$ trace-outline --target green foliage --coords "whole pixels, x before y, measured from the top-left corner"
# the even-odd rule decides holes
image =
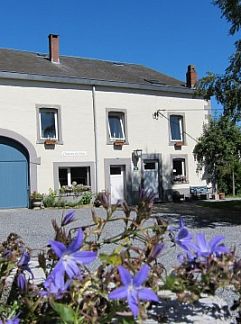
[[[197,170],[198,170],[204,167],[204,177],[215,186],[218,185],[218,189],[227,193],[231,192],[232,184],[232,176],[233,171],[237,180],[241,180],[241,166],[240,162],[241,142],[241,131],[239,126],[238,126],[227,117],[220,117],[220,120],[210,120],[208,124],[204,125],[203,133],[195,147],[193,153],[198,163]]]
[[[51,303],[52,308],[53,308],[60,317],[63,322],[63,323],[70,324],[79,323],[81,322],[76,322],[75,319],[76,316],[75,313],[71,307],[67,305],[60,303],[52,302],[54,303]]]
[[[197,83],[197,94],[202,95],[207,98],[210,98],[211,96],[215,96],[216,100],[223,105],[224,111],[224,115],[229,116],[235,120],[240,120],[241,104],[241,86],[240,88],[241,80],[241,41],[240,39],[235,42],[235,50],[234,54],[230,58],[229,65],[226,69],[224,74],[220,75],[217,75],[213,73],[209,73]],[[230,34],[233,35],[240,30],[241,22],[241,5],[240,0],[213,0],[213,3],[221,9],[222,13],[222,17],[224,17],[231,23]]]
[[[32,200],[41,199],[43,198],[43,194],[42,194],[38,192],[34,191],[35,192],[32,192],[30,197]]]
[[[83,193],[80,200],[80,204],[85,205],[90,204],[92,199],[92,193],[89,191],[87,191]]]
[[[241,24],[241,5],[240,0],[213,0],[213,3],[218,6],[221,9],[222,13],[222,17],[224,17],[231,23],[230,34],[232,35],[236,33],[240,28]]]
[[[49,190],[49,194],[44,197],[43,202],[44,206],[47,207],[55,207],[55,205],[57,194],[55,191],[50,188]]]

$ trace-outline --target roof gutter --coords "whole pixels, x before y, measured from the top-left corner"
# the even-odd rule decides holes
[[[149,85],[130,83],[117,81],[99,80],[83,78],[69,77],[63,77],[65,76],[60,77],[41,75],[22,73],[12,72],[0,71],[0,79],[4,79],[34,81],[68,84],[80,85],[101,86],[131,89],[156,91],[184,94],[192,96],[194,94],[194,90],[189,88],[184,88],[172,86],[164,85]]]

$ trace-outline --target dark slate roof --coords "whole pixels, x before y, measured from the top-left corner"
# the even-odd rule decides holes
[[[181,88],[185,88],[185,83],[176,79],[141,65],[125,63],[105,61],[100,60],[75,57],[60,56],[60,64],[51,63],[47,55],[36,53],[7,49],[0,49],[0,72],[16,73],[23,74],[42,76],[60,78],[71,78],[108,81],[140,85],[169,86]]]

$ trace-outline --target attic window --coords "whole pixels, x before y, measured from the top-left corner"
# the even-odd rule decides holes
[[[156,85],[154,84],[159,85],[165,85],[167,84],[159,80],[153,79],[143,79],[147,82],[150,83]]]

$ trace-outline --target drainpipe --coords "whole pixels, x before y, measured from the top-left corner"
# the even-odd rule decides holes
[[[99,191],[98,178],[98,154],[97,137],[97,131],[96,114],[96,101],[95,90],[96,90],[95,86],[92,86],[92,93],[93,111],[94,128],[94,132],[95,150],[95,181],[96,193],[100,192]]]

